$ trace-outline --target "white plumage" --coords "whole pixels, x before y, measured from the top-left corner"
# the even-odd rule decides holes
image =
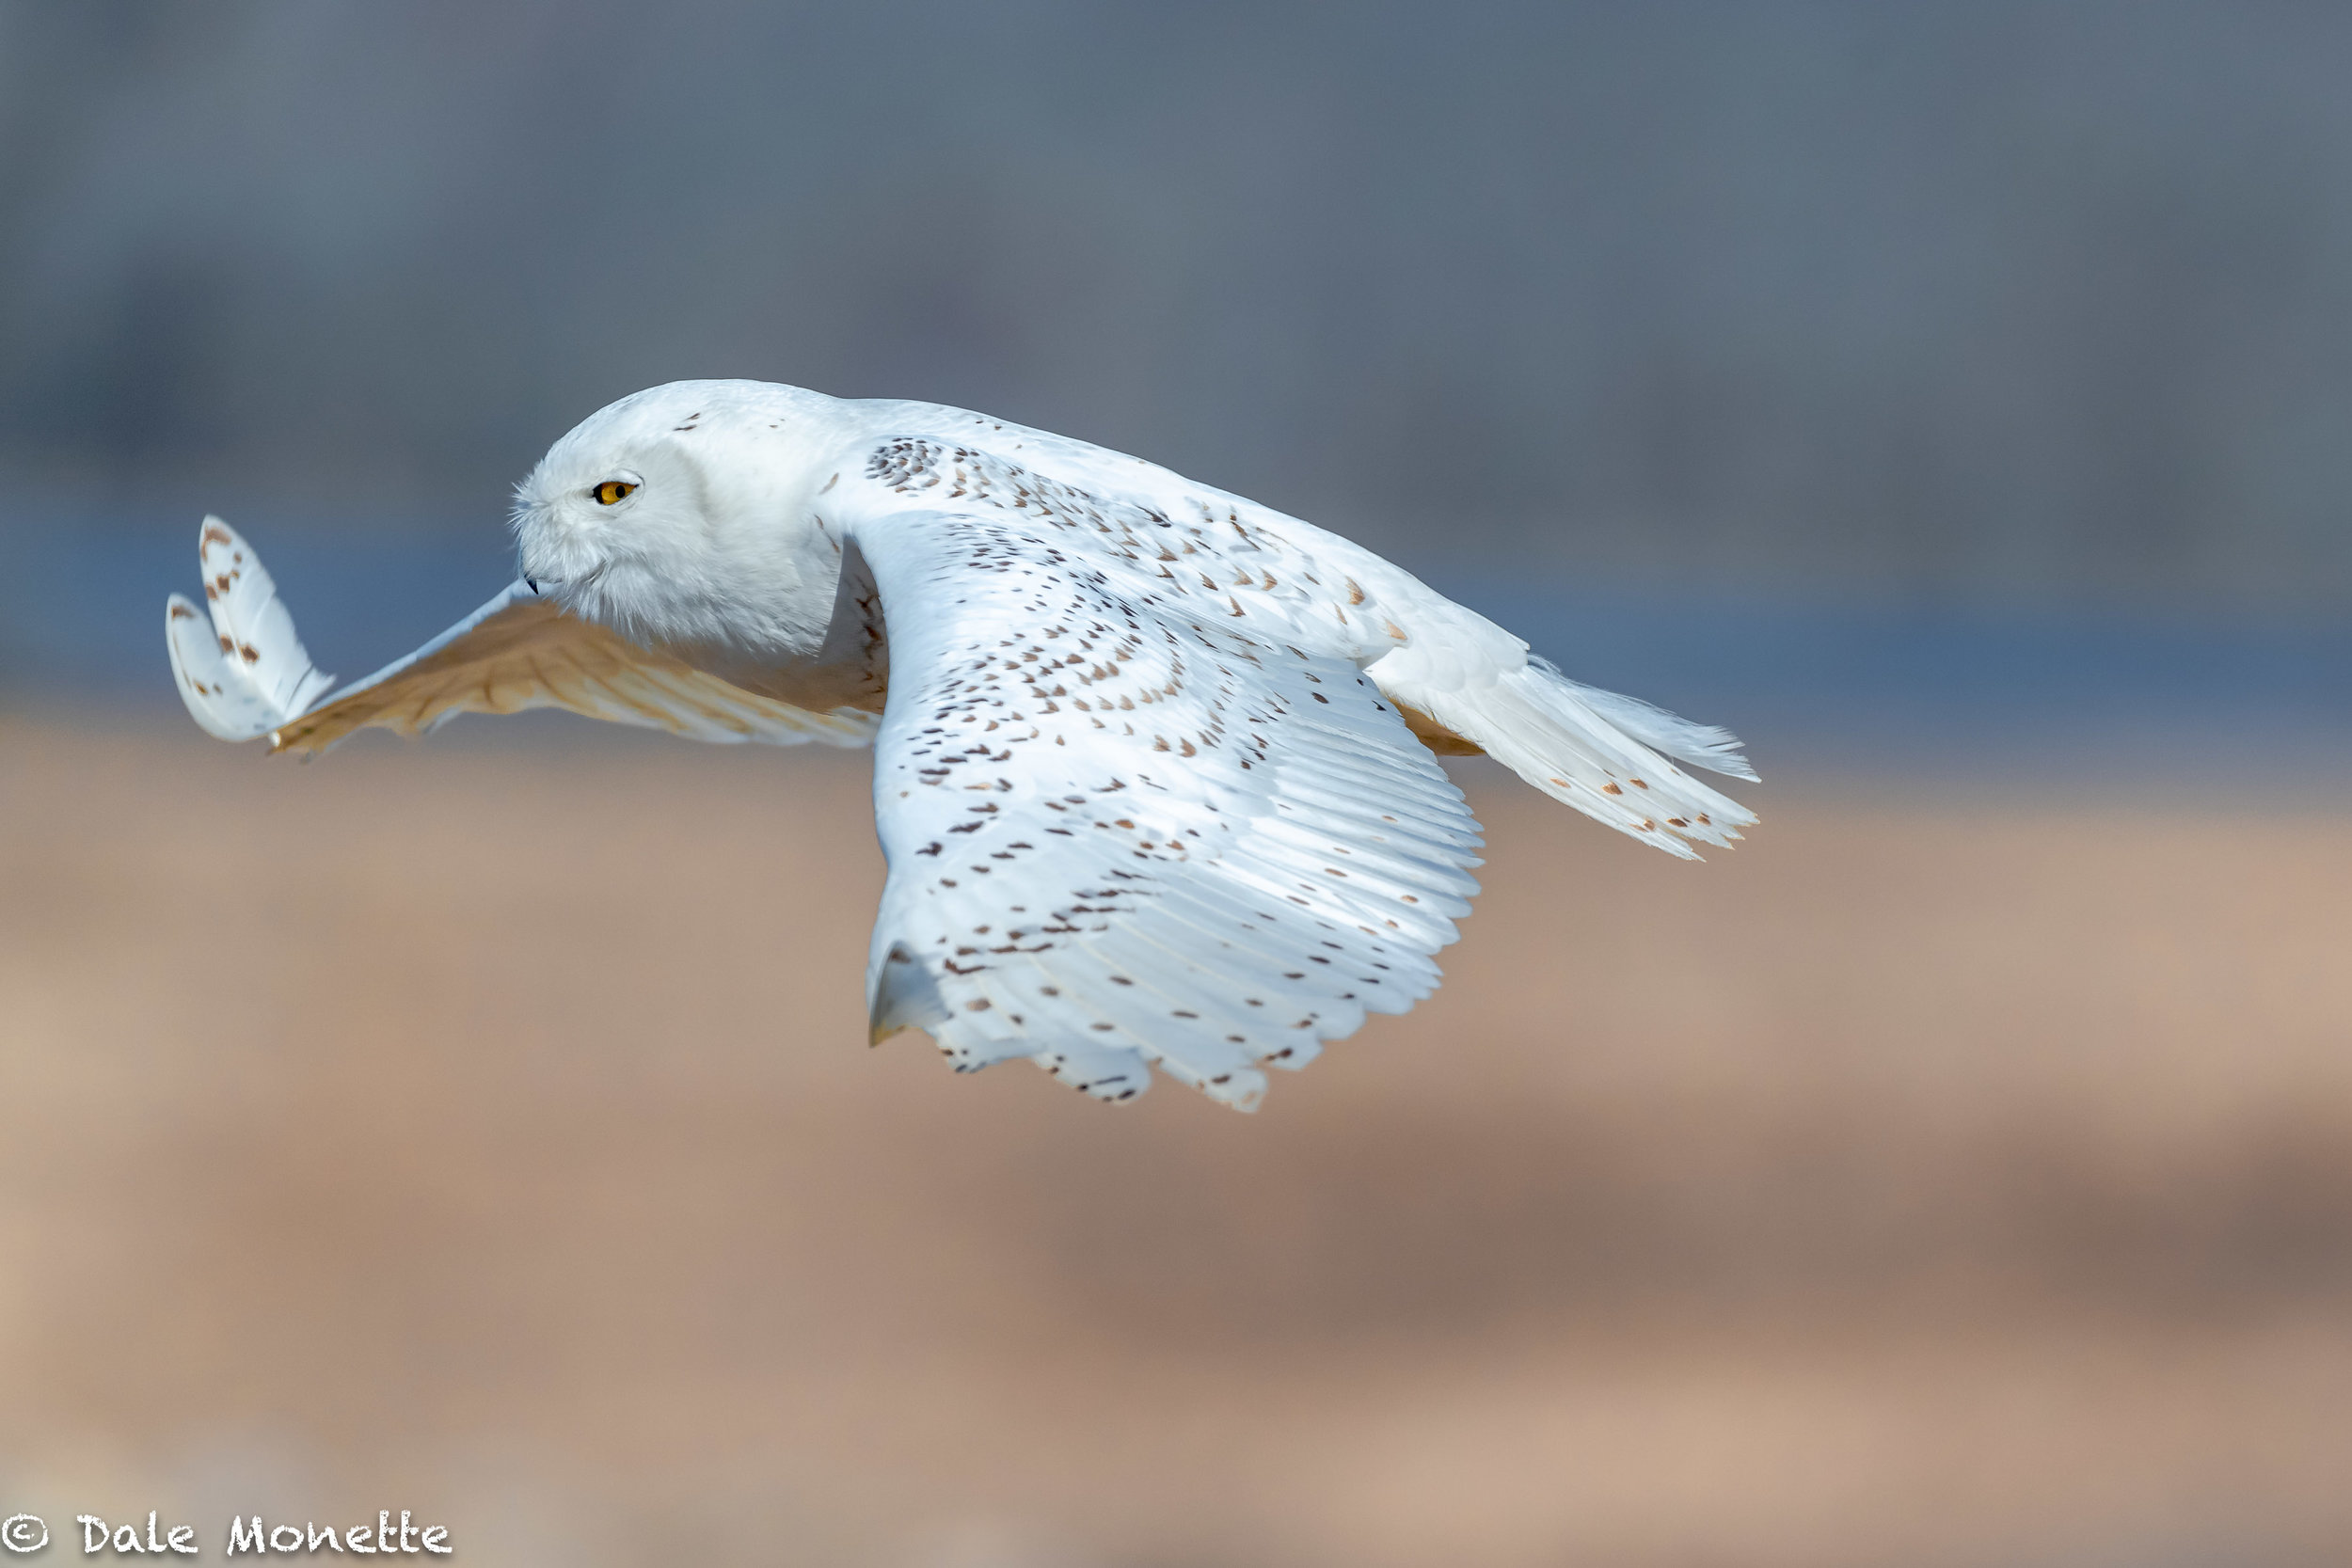
[[[200,536],[210,622],[176,594],[167,608],[167,642],[183,698],[210,733],[311,753],[369,724],[418,734],[461,712],[554,706],[708,740],[877,745],[876,820],[890,869],[867,967],[873,1037],[921,1027],[961,1070],[1021,1055],[1100,1099],[1125,1100],[1149,1086],[1148,1064],[1241,1109],[1258,1102],[1267,1066],[1296,1069],[1374,1012],[1403,1012],[1438,984],[1435,958],[1469,910],[1480,831],[1432,752],[1487,752],[1550,796],[1675,855],[1734,839],[1754,816],[1676,763],[1752,778],[1730,736],[1567,679],[1509,634],[1344,539],[1133,458],[960,410],[903,402],[847,402],[766,383],[704,382],[661,387],[612,404],[562,439],[518,489],[515,521],[524,577],[462,624],[379,674],[328,698],[252,549],[213,517]]]

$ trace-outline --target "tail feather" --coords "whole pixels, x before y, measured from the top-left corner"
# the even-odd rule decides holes
[[[1680,858],[1698,858],[1686,841],[1726,847],[1757,820],[1754,813],[1685,771],[1672,758],[1721,773],[1755,780],[1735,737],[1722,729],[1696,724],[1639,700],[1572,682],[1546,661],[1531,658],[1522,667],[1444,690],[1416,690],[1403,681],[1390,694],[1503,762],[1534,787],[1621,832]]]
[[[1743,754],[1741,741],[1725,728],[1697,723],[1637,698],[1588,686],[1568,678],[1548,660],[1531,656],[1528,662],[1555,678],[1587,707],[1619,730],[1654,750],[1720,774],[1757,783],[1758,777]]]

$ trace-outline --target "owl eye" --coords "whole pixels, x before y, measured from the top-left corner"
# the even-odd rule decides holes
[[[590,493],[598,504],[608,506],[613,505],[638,488],[637,483],[615,480],[608,480],[596,486]]]

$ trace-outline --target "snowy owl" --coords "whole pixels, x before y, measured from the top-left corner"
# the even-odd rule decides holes
[[[330,696],[252,548],[215,517],[200,529],[206,611],[177,594],[167,605],[167,648],[188,709],[212,735],[313,754],[368,725],[418,735],[457,715],[550,706],[707,741],[874,746],[876,826],[889,866],[866,972],[872,1037],[924,1029],[960,1071],[1022,1056],[1097,1099],[1132,1100],[1159,1069],[1232,1107],[1255,1107],[1269,1066],[1296,1069],[1374,1013],[1403,1013],[1438,983],[1435,957],[1469,911],[1481,831],[1437,756],[1486,752],[1551,797],[1672,855],[1735,839],[1755,816],[1677,764],[1753,779],[1731,736],[1570,680],[1506,631],[1335,534],[1130,456],[967,411],[914,402],[841,400],[775,384],[711,380],[660,386],[612,404],[562,437],[517,489],[513,519],[521,577],[470,617],[378,673]]]

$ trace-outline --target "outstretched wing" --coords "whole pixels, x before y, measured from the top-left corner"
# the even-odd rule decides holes
[[[819,714],[757,695],[562,611],[554,602],[518,581],[457,626],[402,660],[273,729],[273,750],[320,752],[362,727],[381,727],[410,735],[422,734],[462,713],[507,714],[548,706],[618,723],[661,729],[689,739],[721,743],[865,745],[874,733],[875,716],[849,708]]]
[[[876,816],[891,869],[868,963],[874,1036],[921,1026],[962,1069],[1022,1054],[1098,1098],[1128,1099],[1148,1085],[1147,1061],[1226,1102],[1249,1109],[1264,1089],[1263,1064],[1298,1068],[1373,1012],[1402,1012],[1438,984],[1434,956],[1467,911],[1479,832],[1457,790],[1352,658],[1284,638],[1288,614],[1261,587],[1257,618],[1226,593],[1160,596],[1140,569],[1103,570],[1067,521],[1017,513],[895,512],[878,505],[850,526],[880,588],[894,672],[877,750]]]
[[[890,404],[877,410],[889,428],[864,470],[868,483],[905,503],[1013,514],[1044,523],[1134,591],[1169,597],[1197,594],[1263,632],[1278,623],[1286,641],[1354,658],[1430,747],[1445,754],[1487,752],[1536,788],[1602,823],[1674,856],[1696,858],[1690,845],[1729,845],[1756,816],[1682,769],[1676,759],[1736,777],[1754,778],[1730,734],[1678,719],[1637,700],[1573,683],[1502,627],[1438,594],[1388,561],[1310,524],[1141,461],[1069,438],[935,405]]]
[[[203,635],[193,605],[175,594],[167,607],[167,642],[183,698],[201,726],[232,741],[270,736],[273,749],[315,754],[366,726],[420,735],[462,713],[511,713],[547,706],[711,742],[866,744],[878,722],[873,715],[850,708],[818,713],[755,694],[572,616],[519,581],[418,651],[324,701],[311,702],[332,680],[314,672],[251,548],[216,519],[207,518],[203,537],[210,593],[221,578],[212,568],[232,559],[246,575],[230,587],[258,583],[277,636],[244,642],[227,627],[215,639]]]

